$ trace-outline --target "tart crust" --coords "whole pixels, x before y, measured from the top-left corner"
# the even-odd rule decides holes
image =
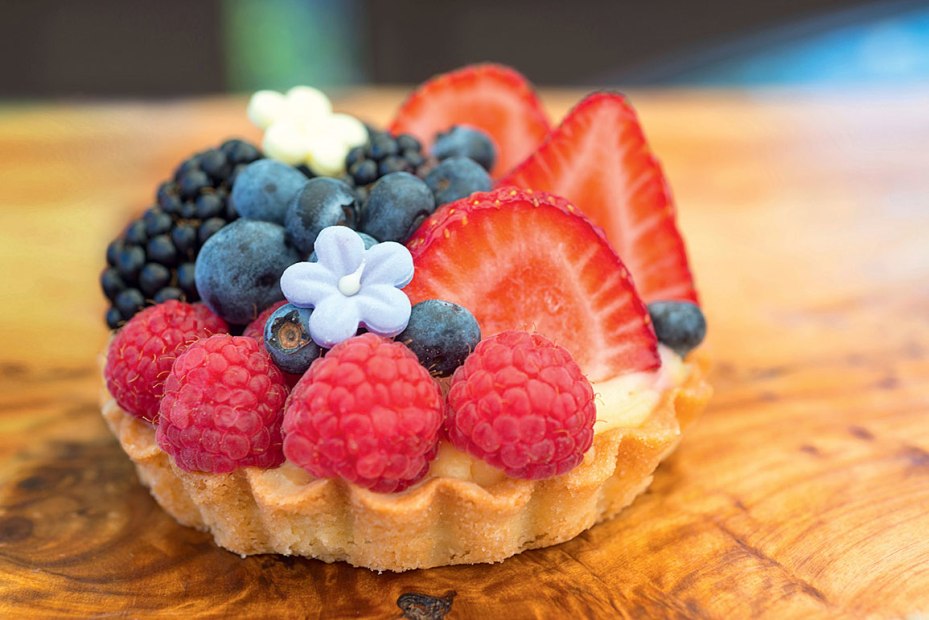
[[[219,546],[242,555],[273,553],[311,557],[328,562],[341,561],[376,570],[400,571],[446,565],[497,562],[527,549],[545,547],[567,541],[595,524],[617,514],[647,488],[659,463],[675,449],[684,430],[706,406],[713,390],[706,381],[706,362],[688,358],[680,385],[666,390],[650,416],[637,427],[616,427],[597,433],[582,463],[569,473],[542,482],[504,478],[486,487],[469,480],[435,476],[399,494],[377,494],[336,479],[315,479],[289,463],[271,471],[248,467],[228,474],[191,473],[178,469],[156,443],[154,428],[123,411],[104,389],[103,416],[135,466],[140,479],[161,506],[180,523],[210,532]]]

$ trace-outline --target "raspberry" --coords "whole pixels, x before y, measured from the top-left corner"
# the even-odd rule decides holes
[[[269,468],[279,466],[284,460],[281,444],[281,424],[287,391],[283,377],[259,342],[252,338],[218,334],[194,343],[178,357],[166,379],[156,436],[159,446],[173,457],[177,466],[188,471],[224,473],[246,466]]]
[[[193,341],[213,334],[227,331],[227,324],[202,304],[188,304],[172,300],[146,309],[134,316],[115,336],[109,348],[104,374],[109,392],[113,395],[120,407],[136,417],[155,423],[163,390],[163,382],[176,358]]]
[[[592,387],[567,350],[536,334],[506,330],[481,342],[454,375],[448,396],[448,417],[446,425],[450,441],[457,447],[503,470],[512,478],[543,479],[562,474],[577,466],[592,443],[596,411]]]
[[[413,353],[404,345],[369,333],[346,340],[332,348],[325,357],[316,360],[293,390],[284,415],[284,452],[288,459],[318,477],[340,477],[376,492],[395,492],[403,490],[425,477],[431,460],[435,457],[443,414],[443,404],[439,387]]]

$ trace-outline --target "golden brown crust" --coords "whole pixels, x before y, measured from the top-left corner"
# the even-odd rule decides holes
[[[539,482],[504,478],[486,487],[471,481],[445,477],[432,478],[400,494],[377,494],[334,479],[314,479],[289,463],[275,470],[244,469],[226,475],[183,472],[156,446],[153,428],[121,410],[107,393],[102,414],[158,503],[182,524],[210,531],[218,545],[240,554],[275,553],[313,557],[326,561],[340,561],[377,570],[399,571],[452,564],[496,562],[527,549],[547,546],[569,540],[594,524],[614,516],[649,485],[656,467],[678,445],[682,429],[691,423],[707,403],[713,391],[705,379],[705,363],[688,361],[683,384],[666,392],[651,416],[637,428],[614,428],[598,433],[582,464],[565,475]]]

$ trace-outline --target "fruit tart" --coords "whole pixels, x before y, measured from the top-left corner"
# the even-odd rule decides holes
[[[667,184],[627,100],[613,92],[589,95],[553,129],[531,86],[515,70],[479,64],[431,79],[411,94],[383,132],[333,109],[325,95],[309,87],[253,95],[247,115],[264,132],[261,146],[234,139],[190,157],[156,191],[157,202],[110,244],[101,284],[110,304],[105,321],[114,331],[105,355],[103,415],[156,501],[180,523],[210,532],[218,545],[239,554],[280,553],[394,571],[463,563],[497,562],[524,550],[561,543],[620,511],[647,488],[659,463],[670,454],[711,395],[699,350],[706,328]]]

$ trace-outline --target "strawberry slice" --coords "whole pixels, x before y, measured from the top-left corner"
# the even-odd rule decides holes
[[[407,243],[414,259],[415,279],[404,289],[413,303],[434,298],[451,301],[469,309],[479,322],[484,337],[509,329],[535,331],[566,348],[592,382],[628,372],[650,370],[660,366],[656,338],[646,309],[635,290],[627,270],[600,230],[566,200],[544,193],[502,187],[492,192],[477,193],[441,208],[427,220]]]
[[[535,153],[500,181],[500,185],[512,185],[555,193],[572,201],[595,223],[604,229],[608,238],[631,272],[640,295],[645,301],[676,300],[698,301],[683,241],[675,222],[675,211],[670,191],[658,161],[650,151],[634,111],[622,95],[610,93],[594,93],[579,103]]]
[[[424,83],[407,98],[398,111],[390,129],[392,134],[409,133],[416,137],[427,147],[431,145],[437,133],[459,124],[471,125],[487,133],[497,146],[497,159],[491,174],[496,179],[533,153],[549,133],[550,125],[539,100],[529,82],[519,73],[508,67],[492,64],[478,64],[436,76]]]

